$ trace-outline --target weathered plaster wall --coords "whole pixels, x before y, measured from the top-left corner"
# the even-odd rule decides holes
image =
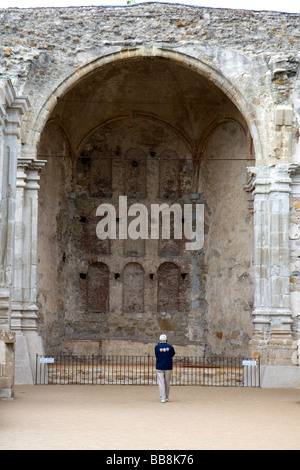
[[[127,341],[135,345],[135,353],[144,353],[147,349],[146,343],[154,343],[161,330],[166,331],[171,341],[180,346],[186,354],[195,346],[213,353],[249,354],[249,341],[252,329],[251,317],[253,292],[252,271],[252,217],[247,208],[247,196],[242,186],[246,181],[246,167],[253,157],[249,152],[245,130],[235,122],[221,123],[209,137],[202,159],[200,177],[206,216],[205,245],[199,253],[185,251],[182,240],[159,241],[153,240],[99,240],[96,235],[96,209],[100,203],[109,202],[117,208],[119,195],[128,195],[128,205],[140,201],[150,209],[151,204],[187,202],[195,176],[188,148],[171,129],[162,124],[144,119],[132,118],[113,123],[95,132],[85,143],[78,157],[63,158],[64,139],[51,122],[43,134],[39,153],[48,150],[49,161],[41,173],[38,299],[42,322],[41,328],[47,352],[77,351],[79,344],[85,344],[86,348],[98,346],[97,351],[118,351],[119,345]]]
[[[247,208],[246,194],[243,188],[246,181],[245,176],[246,167],[250,162],[249,148],[247,146],[247,137],[243,128],[235,122],[228,122],[219,125],[210,138],[203,157],[201,176],[206,202],[206,221],[208,229],[207,241],[204,247],[205,259],[207,265],[206,280],[206,295],[208,314],[209,345],[213,352],[222,352],[227,354],[240,353],[245,355],[249,354],[249,341],[253,333],[252,329],[251,314],[253,307],[253,216]]]

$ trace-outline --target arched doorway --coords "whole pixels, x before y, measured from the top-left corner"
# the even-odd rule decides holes
[[[126,342],[134,343],[139,354],[145,351],[145,344],[155,342],[160,331],[167,331],[170,341],[181,346],[185,352],[199,352],[205,348],[214,353],[247,354],[252,325],[251,320],[253,290],[252,281],[252,220],[247,208],[247,196],[243,189],[246,178],[246,169],[254,158],[250,135],[242,114],[225,93],[210,80],[186,65],[165,57],[131,57],[102,65],[72,84],[59,98],[41,134],[37,158],[48,161],[41,175],[39,196],[38,289],[38,302],[41,318],[41,332],[47,353],[59,353],[83,341],[98,344],[101,352],[115,344],[115,352],[126,347]],[[128,204],[142,203],[149,209],[152,204],[190,204],[194,201],[205,205],[204,247],[197,252],[185,250],[184,240],[98,239],[96,233],[98,204],[111,203],[116,209],[116,224],[119,224],[118,202],[121,195],[128,197]],[[84,294],[92,289],[88,285],[93,272],[93,292],[97,292],[95,276],[101,266],[105,266],[106,309],[91,310]],[[172,290],[178,308],[162,308],[172,303],[163,297],[168,294],[168,275],[172,276]],[[103,282],[104,276],[100,272],[99,283]]]

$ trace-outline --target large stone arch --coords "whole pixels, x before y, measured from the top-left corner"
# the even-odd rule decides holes
[[[224,203],[230,201],[232,173],[224,161],[224,173],[214,165],[222,158],[216,143],[230,134],[240,135],[252,157],[245,188],[248,195],[246,224],[253,220],[253,230],[247,242],[250,248],[254,237],[253,279],[254,303],[252,315],[253,332],[249,350],[253,357],[259,356],[271,372],[271,382],[284,384],[297,381],[294,353],[300,330],[298,241],[299,235],[299,145],[298,141],[299,41],[294,33],[299,17],[282,13],[243,12],[169,5],[148,5],[133,8],[69,8],[67,14],[60,9],[5,11],[6,24],[17,24],[22,43],[34,23],[35,36],[28,48],[15,41],[15,28],[5,28],[3,39],[0,124],[0,165],[3,175],[1,208],[2,233],[1,296],[2,320],[17,333],[17,380],[33,377],[35,353],[43,350],[38,332],[42,319],[36,301],[37,242],[42,233],[57,237],[56,222],[62,239],[69,216],[76,205],[71,186],[72,175],[79,170],[88,173],[86,161],[76,165],[86,147],[94,136],[111,128],[113,138],[120,131],[127,131],[136,118],[150,127],[166,131],[169,141],[180,142],[181,149],[160,147],[156,156],[166,160],[183,154],[194,162],[194,179],[189,196],[207,205],[206,231],[210,236],[210,266],[202,253],[190,258],[188,263],[179,263],[181,288],[194,303],[188,317],[188,328],[179,340],[199,343],[198,331],[209,331],[208,324],[199,319],[199,309],[208,312],[209,300],[203,293],[203,278],[208,274],[219,295],[218,280],[226,280],[222,288],[231,289],[223,259],[220,267],[220,251],[214,244],[216,233],[209,233],[209,224],[213,219],[223,229]],[[182,68],[187,78],[195,73],[200,82],[214,86],[236,109],[238,113],[221,112],[211,116],[192,138],[180,121],[153,109],[135,109],[122,115],[121,111],[103,115],[76,139],[64,120],[59,120],[60,103],[83,83],[100,74],[107,67],[121,68],[133,62],[169,64],[173,71]],[[127,243],[126,252],[144,267],[144,301],[148,316],[143,318],[146,343],[152,319],[172,333],[180,317],[158,318],[152,300],[157,298],[157,269],[162,263],[171,261],[148,257],[146,265],[142,262],[146,243]],[[106,260],[109,271],[110,309],[119,309],[117,300],[122,294],[122,264]],[[50,261],[58,252],[60,268],[65,267],[72,248],[60,243],[57,250],[45,250],[44,277],[53,276],[58,267]],[[110,176],[109,164],[98,180],[99,161],[94,161],[90,168],[96,177],[91,185],[91,197],[105,195]],[[215,328],[213,341],[209,342],[210,349],[226,340],[226,328],[216,329],[227,318],[224,314],[219,323],[210,322],[210,329]],[[238,272],[242,265],[237,262],[230,270],[244,289],[249,289],[251,280],[246,271]],[[138,314],[130,319],[135,322],[130,331],[128,317],[119,327],[124,336],[138,332]],[[75,286],[83,288],[88,274],[87,265],[80,264]],[[240,187],[232,199],[246,206],[239,173],[235,183]],[[182,247],[166,243],[164,253],[168,256],[177,256]],[[222,202],[216,211],[216,201],[206,192],[217,185]],[[232,344],[239,347],[243,329],[236,329],[231,336]],[[57,188],[66,179],[55,197],[43,190],[47,182]],[[87,222],[83,230],[85,240],[93,240],[94,231]],[[94,33],[95,21],[107,32],[100,37]],[[65,217],[56,218],[58,200],[65,211]],[[94,207],[90,213],[80,215],[80,223],[93,218]],[[37,223],[38,205],[40,213],[54,215]],[[111,252],[110,242],[101,244],[102,254]],[[244,313],[246,305],[240,298],[234,303]],[[57,149],[61,148],[60,168],[55,163]],[[131,11],[137,12],[137,22],[132,23]],[[91,258],[90,267],[103,261]],[[239,213],[232,206],[229,218]],[[272,380],[280,369],[280,381]],[[91,326],[97,316],[90,315]],[[151,29],[154,17],[157,29]],[[127,35],[133,26],[135,35]],[[225,309],[226,295],[220,308]],[[96,190],[101,180],[102,192]],[[133,152],[139,151],[134,141]],[[174,185],[168,195],[175,194]],[[55,288],[51,300],[56,301]],[[289,32],[282,36],[282,27]],[[231,249],[231,259],[237,259]],[[183,308],[189,310],[188,300]],[[49,44],[50,36],[56,44]],[[134,170],[126,172],[132,177]],[[120,34],[126,30],[125,38]]]
[[[220,342],[214,340],[219,330],[210,320],[213,329],[207,334],[208,317],[218,314],[211,311],[207,299],[206,273],[209,264],[216,263],[214,256],[205,258],[203,249],[198,253],[189,253],[184,248],[184,240],[149,241],[147,248],[145,240],[125,240],[123,246],[120,240],[97,240],[95,229],[97,203],[104,202],[116,204],[119,196],[134,186],[134,174],[139,178],[138,190],[128,192],[128,203],[143,202],[149,210],[151,203],[182,203],[204,202],[209,213],[207,194],[210,190],[207,184],[200,190],[198,186],[198,164],[202,160],[207,144],[220,124],[233,123],[250,135],[249,126],[244,117],[252,115],[245,100],[222,74],[206,62],[187,55],[154,48],[137,48],[132,51],[116,53],[99,58],[77,70],[56,88],[38,114],[29,141],[31,145],[39,144],[37,158],[46,159],[48,153],[39,149],[47,149],[47,128],[57,122],[69,142],[68,152],[53,154],[51,165],[47,164],[41,174],[40,199],[54,204],[53,218],[56,222],[56,226],[50,222],[46,211],[40,211],[40,227],[49,227],[49,234],[40,228],[40,263],[46,263],[46,253],[55,251],[56,274],[50,272],[50,283],[43,280],[43,270],[39,269],[38,286],[38,301],[41,312],[48,312],[48,331],[52,332],[52,339],[44,332],[45,347],[49,351],[62,351],[66,340],[70,350],[70,336],[75,342],[82,340],[82,330],[86,333],[85,340],[100,340],[103,346],[124,341],[136,341],[136,351],[141,351],[143,343],[155,340],[160,328],[167,328],[171,339],[185,347],[187,352],[194,346],[200,355],[204,348],[214,347],[216,353],[222,351],[231,333],[231,326]],[[77,294],[86,291],[87,267],[101,262],[108,266],[110,274],[109,311],[97,316],[97,312],[87,312]],[[176,311],[164,311],[162,295],[167,295],[168,289],[161,289],[158,265],[178,265],[178,307]],[[127,278],[124,282],[125,266],[140,266],[144,273],[143,283],[139,284],[144,299],[137,311],[131,308],[123,308]],[[116,107],[115,102],[121,96],[113,84],[124,71],[131,77],[132,70],[137,71],[145,82],[136,93],[135,101],[127,107],[125,98]],[[177,97],[171,113],[164,109],[168,103],[139,103],[145,91],[148,99],[158,91],[160,84],[153,84],[153,80],[159,81],[158,70],[174,81],[170,89],[170,100]],[[203,86],[215,98],[211,116],[197,115],[197,103],[194,98],[200,99]],[[247,355],[251,327],[250,310],[251,299],[247,299],[247,312],[241,320],[241,330],[246,331],[240,340],[241,347]],[[247,220],[247,199],[240,180],[236,180],[232,194],[236,204],[241,202]],[[91,100],[94,92],[103,98],[108,94],[112,101],[106,101],[100,114],[93,110]],[[255,153],[249,153],[244,160],[242,174],[246,182],[246,161],[251,164]],[[224,269],[231,269],[227,264],[238,262],[238,250],[234,250],[231,261],[226,260]],[[80,111],[86,116],[78,126],[72,117]],[[238,221],[248,233],[247,241],[252,237],[251,226]],[[244,268],[251,279],[251,258]],[[232,299],[236,318],[241,305]],[[51,148],[63,148],[62,142],[51,143]],[[225,160],[231,159],[231,148],[226,148]],[[102,81],[108,92],[97,90]],[[228,351],[235,352],[234,337]],[[249,245],[246,257],[251,257],[253,248]],[[167,85],[162,82],[163,92],[168,93]],[[58,187],[57,191],[49,192],[48,187]],[[255,132],[256,146],[261,146]],[[140,163],[146,165],[139,174]],[[59,293],[53,300],[51,291]],[[70,294],[65,298],[63,293],[67,290]],[[221,109],[222,116],[218,116],[217,109]],[[252,295],[250,286],[246,296]],[[115,218],[121,217],[117,209]],[[149,73],[151,84],[146,82]],[[255,127],[255,117],[250,124]],[[173,185],[172,178],[179,179]],[[196,83],[199,89],[193,92]]]
[[[212,82],[224,92],[236,106],[240,111],[248,125],[253,142],[255,151],[256,159],[264,159],[264,152],[257,124],[257,117],[255,111],[240,90],[219,70],[210,62],[201,57],[192,56],[189,49],[185,54],[184,47],[181,53],[152,46],[142,46],[134,49],[117,52],[99,57],[77,69],[69,76],[64,79],[53,91],[48,97],[40,109],[28,137],[28,147],[35,148],[39,140],[42,131],[59,98],[63,96],[83,78],[110,63],[137,58],[142,58],[151,60],[154,58],[160,58],[170,60],[183,65],[188,68],[192,69]]]

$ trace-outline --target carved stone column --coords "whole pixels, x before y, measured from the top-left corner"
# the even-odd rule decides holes
[[[273,167],[254,167],[249,169],[252,179],[252,192],[254,200],[254,269],[255,283],[253,316],[254,334],[250,343],[253,356],[260,356],[263,364],[288,366],[293,364],[292,359],[294,348],[292,333],[293,320],[290,305],[290,268],[289,245],[289,210],[290,186],[291,180],[290,176],[291,166],[287,164],[280,164]]]
[[[17,97],[10,80],[1,77],[0,82],[0,254],[0,367],[0,398],[13,398],[15,363],[15,333],[11,331],[11,302],[14,262],[15,215],[16,199],[16,185],[17,159],[20,152],[20,138],[21,116],[27,111],[29,103],[26,97]]]
[[[292,170],[291,175],[292,179],[290,205],[290,292],[291,306],[293,321],[294,340],[299,341],[300,339],[300,165],[292,165]]]
[[[45,162],[32,159],[19,158],[18,163],[16,208],[15,233],[14,286],[12,296],[12,304],[11,327],[16,333],[16,383],[33,383],[33,378],[35,355],[43,352],[42,342],[37,330],[36,282],[37,256],[37,239],[38,205],[39,173]]]
[[[36,318],[36,276],[37,254],[37,232],[38,204],[39,174],[44,162],[32,160],[19,159],[18,164],[17,185],[16,214],[15,223],[16,227],[15,236],[14,287],[12,302],[12,328],[16,330],[29,331],[37,331]]]

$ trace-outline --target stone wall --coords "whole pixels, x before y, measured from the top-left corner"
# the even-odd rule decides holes
[[[0,113],[1,223],[1,314],[6,326],[20,333],[25,343],[36,344],[39,330],[49,351],[74,348],[88,340],[92,346],[110,348],[126,342],[136,348],[136,338],[146,350],[163,327],[178,343],[199,350],[204,346],[214,353],[261,355],[264,363],[271,366],[293,366],[299,333],[299,311],[298,253],[300,193],[298,189],[300,84],[299,79],[299,14],[214,9],[152,3],[127,7],[102,7],[15,9],[0,9],[0,67],[2,96]],[[135,200],[140,199],[150,204],[151,185],[157,189],[157,198],[182,201],[193,193],[198,194],[206,209],[204,251],[184,257],[176,244],[145,247],[141,241],[112,247],[109,243],[95,244],[95,206],[104,200],[115,201],[123,188]],[[174,183],[183,172],[168,162],[176,160],[184,160],[185,175],[183,188]],[[182,296],[184,315],[171,304],[184,284],[187,288]],[[107,155],[123,159],[121,165],[112,165]],[[126,160],[138,163],[126,168]]]
[[[189,7],[177,5],[144,4],[131,7],[92,7],[76,8],[18,9],[0,10],[1,27],[1,63],[0,72],[11,77],[17,90],[31,97],[33,107],[27,117],[28,125],[23,131],[25,136],[32,129],[31,122],[36,120],[40,108],[55,90],[84,64],[91,63],[100,57],[118,52],[127,53],[141,47],[158,48],[183,54],[204,62],[208,74],[213,77],[215,70],[221,70],[224,76],[233,83],[235,88],[231,93],[241,92],[257,116],[257,124],[263,141],[257,159],[283,158],[277,154],[282,146],[282,129],[276,133],[273,124],[275,104],[287,104],[294,99],[296,109],[299,95],[299,84],[297,80],[299,42],[298,15],[273,12],[260,12]]]
[[[268,53],[277,55],[281,51],[290,53],[290,57],[298,52],[299,36],[297,14],[292,14],[275,12],[201,8],[167,4],[157,5],[151,3],[132,7],[114,7],[45,8],[27,9],[0,9],[3,41],[1,47],[4,62],[1,66],[12,71],[20,71],[20,64],[25,65],[23,80],[28,74],[28,70],[34,61],[40,58],[38,65],[43,66],[41,55],[53,64],[58,62],[59,55],[72,50],[72,56],[66,60],[66,66],[72,66],[77,54],[88,54],[90,50],[98,49],[98,55],[105,47],[113,45],[125,47],[130,47],[154,42],[171,46],[180,45],[194,45],[212,47],[228,47],[242,52],[247,56],[258,56]],[[281,60],[281,72],[277,66],[275,73],[283,73],[282,69],[288,66],[288,59],[284,64]],[[41,72],[36,80],[44,79]],[[279,62],[272,60],[272,65]]]

